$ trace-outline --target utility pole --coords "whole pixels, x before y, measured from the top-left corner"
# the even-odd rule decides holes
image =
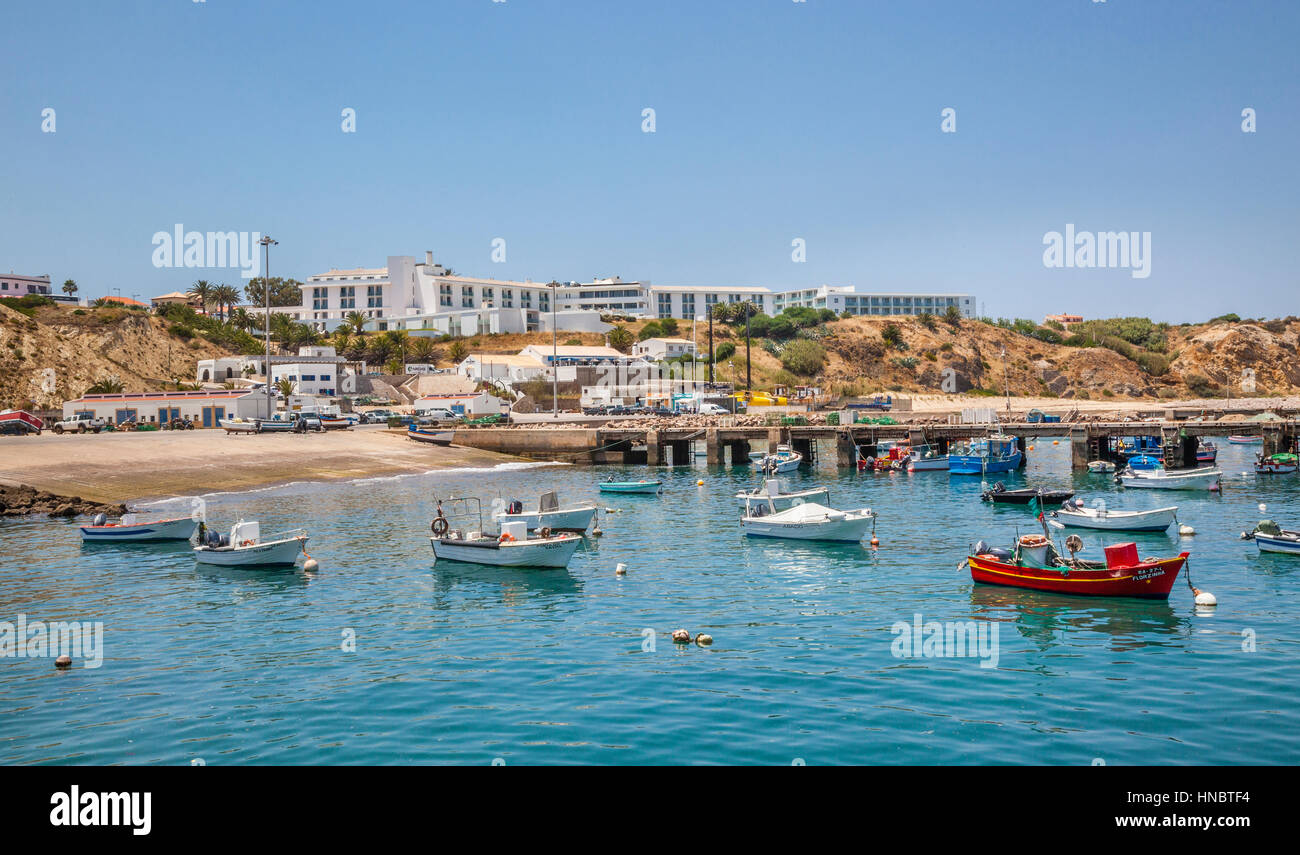
[[[713,327],[713,317],[712,306],[707,305],[707,298],[706,300],[706,311],[708,315],[708,323],[709,349],[710,353],[708,362],[709,370],[709,382],[711,386],[715,383],[714,368],[714,350]]]
[[[278,241],[273,240],[269,235],[264,235],[259,242],[264,248],[265,257],[263,283],[265,308],[264,325],[265,358],[264,373],[267,409],[266,418],[271,419],[274,415],[274,409],[271,384],[270,319],[269,250],[271,245],[278,245]]]
[[[558,291],[559,283],[555,279],[548,284],[552,291],[551,297],[553,344],[552,370],[553,382],[553,418],[558,422],[558,337],[557,314]]]
[[[1003,362],[1004,372],[1004,391],[1006,398],[1006,409],[1009,414],[1011,408],[1010,403],[1008,371],[1007,367],[1005,343],[1001,344],[1001,354]]]
[[[750,310],[752,305],[748,300],[744,302],[745,319],[746,341],[746,391],[752,390],[751,379],[750,340]]]

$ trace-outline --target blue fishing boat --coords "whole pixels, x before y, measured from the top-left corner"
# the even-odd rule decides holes
[[[1154,470],[1163,468],[1163,461],[1161,457],[1148,454],[1138,454],[1128,458],[1128,467],[1137,470]]]
[[[1025,455],[1019,448],[1016,436],[997,435],[986,438],[973,440],[955,445],[949,454],[949,471],[953,474],[979,475],[989,473],[1013,471],[1025,465]]]

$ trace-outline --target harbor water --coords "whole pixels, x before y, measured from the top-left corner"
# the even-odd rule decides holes
[[[1198,609],[1183,578],[1167,602],[1067,597],[973,584],[962,560],[976,539],[1003,546],[1039,527],[1025,507],[993,507],[980,501],[980,479],[938,472],[877,474],[836,469],[829,459],[788,478],[795,489],[825,483],[837,508],[874,508],[880,547],[747,539],[740,532],[735,492],[756,482],[749,468],[690,466],[652,470],[665,483],[662,496],[599,494],[596,484],[610,475],[643,478],[648,470],[529,464],[325,483],[295,483],[257,491],[206,495],[208,521],[222,530],[241,518],[261,520],[263,532],[305,527],[317,572],[196,566],[186,544],[81,545],[74,522],[0,518],[0,620],[102,622],[102,662],[58,671],[50,660],[7,654],[0,662],[0,764],[1094,764],[1267,764],[1300,762],[1300,557],[1264,555],[1238,535],[1267,514],[1285,527],[1300,527],[1300,478],[1251,473],[1254,449],[1220,443],[1221,494],[1121,490],[1111,476],[1069,472],[1069,444],[1037,439],[1025,472],[997,477],[1009,486],[1073,487],[1087,503],[1101,497],[1113,510],[1179,505],[1178,520],[1198,531],[1194,537],[1081,532],[1087,557],[1100,558],[1103,545],[1133,539],[1144,556],[1191,551],[1190,579],[1219,598],[1216,609]],[[553,486],[564,503],[597,501],[604,536],[587,539],[566,570],[499,569],[434,561],[428,538],[435,496],[464,495],[534,502]],[[908,644],[933,622],[974,623],[988,643],[963,655]],[[713,636],[712,646],[675,645],[669,635],[678,627]]]

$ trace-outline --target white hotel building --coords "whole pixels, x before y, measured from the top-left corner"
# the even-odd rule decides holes
[[[484,279],[451,274],[428,253],[421,264],[410,256],[390,256],[384,268],[334,269],[308,278],[302,289],[303,305],[294,311],[301,320],[327,332],[339,326],[350,313],[359,312],[371,320],[368,329],[405,329],[414,333],[463,335],[550,330],[554,307],[556,325],[560,330],[605,332],[611,327],[599,319],[602,313],[640,317],[688,319],[705,316],[714,303],[753,301],[767,314],[775,315],[789,307],[802,306],[858,315],[910,315],[925,311],[940,315],[952,305],[969,318],[976,313],[973,295],[948,293],[861,293],[848,286],[822,286],[810,289],[779,291],[759,286],[653,286],[649,281],[625,281],[616,276],[584,283],[566,282],[556,288],[556,305],[552,308],[552,287],[543,282]]]

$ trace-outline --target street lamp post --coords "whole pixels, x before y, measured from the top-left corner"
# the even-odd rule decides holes
[[[557,321],[558,281],[552,280],[548,285],[551,289],[552,326],[553,338],[552,374],[553,380],[553,419],[558,421],[558,329]]]
[[[265,354],[264,376],[267,408],[266,418],[271,419],[274,413],[271,384],[270,322],[269,249],[271,245],[278,245],[278,241],[273,240],[269,235],[264,235],[259,242],[263,247],[265,256],[263,284],[265,309],[264,322],[264,332]]]
[[[746,391],[752,390],[750,350],[750,318],[752,305],[749,301],[745,301],[744,308],[745,313],[746,345]]]
[[[715,383],[714,368],[714,355],[713,322],[713,315],[712,306],[706,304],[706,312],[708,315],[708,329],[710,357],[708,361],[709,371],[709,380],[710,386]]]

